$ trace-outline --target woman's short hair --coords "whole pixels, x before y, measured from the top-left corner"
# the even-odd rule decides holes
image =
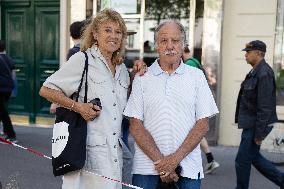
[[[97,43],[93,36],[93,31],[98,32],[98,31],[102,24],[108,21],[112,21],[118,23],[119,26],[122,32],[122,39],[120,47],[117,51],[113,53],[112,62],[116,64],[118,64],[122,63],[122,58],[124,54],[126,42],[127,34],[127,28],[123,19],[119,13],[112,9],[104,9],[103,11],[99,12],[88,26],[84,32],[82,41],[80,45],[81,49],[81,51],[84,51],[91,47],[93,44]]]

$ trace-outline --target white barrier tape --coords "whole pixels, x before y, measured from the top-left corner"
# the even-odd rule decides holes
[[[125,186],[136,189],[143,189],[143,188],[136,186],[126,183],[123,182],[119,180],[108,177],[94,173],[86,170],[82,170],[85,172],[98,176],[103,178],[106,179],[116,182],[117,182]]]
[[[0,141],[5,142],[3,143],[9,144],[22,149],[29,151],[29,152],[34,154],[51,160],[52,158],[41,153],[34,150],[30,148],[29,148],[16,144],[1,137],[0,136]],[[137,189],[143,189],[143,188],[126,183],[122,182],[122,181],[105,176],[94,173],[86,170],[81,170],[83,171],[93,175],[98,176],[105,179],[115,182],[120,183],[122,185],[126,186],[130,188]]]

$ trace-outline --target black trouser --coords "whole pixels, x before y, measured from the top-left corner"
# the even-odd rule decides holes
[[[3,125],[3,131],[8,137],[9,138],[15,138],[16,136],[15,132],[12,125],[11,120],[9,116],[7,108],[7,104],[11,94],[11,92],[0,92],[0,121],[2,121]]]

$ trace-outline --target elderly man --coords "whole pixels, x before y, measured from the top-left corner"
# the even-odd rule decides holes
[[[136,143],[133,164],[133,184],[146,189],[155,189],[160,178],[162,182],[171,182],[175,181],[180,189],[196,189],[200,188],[201,181],[200,179],[204,177],[203,172],[201,154],[199,144],[201,140],[208,130],[208,118],[218,113],[218,111],[204,74],[198,69],[183,64],[182,59],[183,49],[186,41],[184,27],[179,23],[175,21],[167,21],[162,23],[156,28],[154,36],[156,48],[160,57],[149,68],[144,76],[136,76],[134,80],[132,90],[124,115],[130,118],[130,131],[134,138]],[[181,177],[178,177],[175,171],[179,164],[181,167]]]
[[[276,109],[276,90],[274,73],[270,66],[266,62],[264,58],[266,50],[266,44],[258,39],[247,44],[243,51],[246,51],[245,58],[246,58],[246,62],[252,66],[252,70],[247,74],[245,80],[242,82],[240,91],[238,96],[235,119],[235,122],[238,123],[238,128],[243,129],[239,148],[235,162],[236,173],[237,177],[237,189],[249,189],[249,182],[251,167],[252,164],[261,173],[270,180],[279,186],[284,189],[284,174],[275,168],[274,165],[262,156],[259,151],[262,142],[272,129],[274,124],[277,120]]]

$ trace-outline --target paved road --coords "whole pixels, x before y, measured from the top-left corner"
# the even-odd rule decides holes
[[[0,180],[2,183],[4,189],[60,189],[61,183],[61,177],[55,177],[52,175],[51,162],[50,160],[38,157],[21,149],[13,147],[12,145],[0,144]],[[214,174],[206,175],[206,178],[202,182],[202,189],[233,189],[235,185],[234,159],[238,148],[217,146],[212,148],[216,159],[222,165]],[[50,128],[28,127],[15,127],[20,145],[32,148],[49,156],[51,153],[51,147],[50,142],[52,130]],[[266,179],[253,168],[252,171],[250,189],[277,189],[279,188]],[[279,168],[284,171],[284,166]]]

